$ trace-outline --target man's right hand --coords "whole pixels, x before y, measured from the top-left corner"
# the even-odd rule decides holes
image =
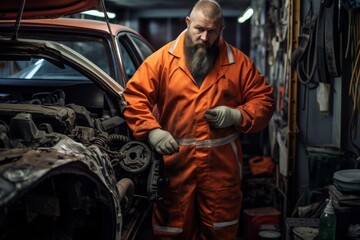
[[[148,136],[149,143],[152,145],[157,152],[163,155],[170,155],[174,153],[179,151],[179,147],[177,143],[170,133],[164,130],[158,128],[151,131]]]

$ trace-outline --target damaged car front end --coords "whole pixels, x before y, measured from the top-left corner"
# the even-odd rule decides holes
[[[82,77],[68,75],[66,80],[59,78],[48,80],[34,78],[2,77],[0,81],[0,239],[60,239],[90,239],[128,239],[124,236],[133,235],[149,207],[149,200],[161,198],[159,185],[161,166],[147,144],[133,139],[121,114],[121,109],[124,103],[121,96],[123,89],[101,70],[74,51],[56,43],[33,41],[16,41],[0,40],[0,61],[29,61],[35,64],[40,59],[54,65],[56,69],[78,69]]]

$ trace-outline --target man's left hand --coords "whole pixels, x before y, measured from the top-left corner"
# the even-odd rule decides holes
[[[210,109],[207,110],[204,116],[205,119],[209,122],[210,126],[214,127],[215,128],[226,128],[234,125],[238,125],[240,123],[242,116],[241,112],[237,109],[230,108],[226,106],[217,106],[217,107]]]

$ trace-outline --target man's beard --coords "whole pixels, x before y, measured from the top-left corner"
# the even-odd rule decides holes
[[[217,44],[217,40],[213,45],[213,46],[206,48],[191,44],[191,40],[189,35],[185,39],[185,50],[187,66],[189,67],[190,71],[195,78],[199,78],[197,77],[203,78],[211,71],[215,63],[217,56],[219,48]]]

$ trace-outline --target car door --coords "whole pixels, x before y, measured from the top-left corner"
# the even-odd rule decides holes
[[[130,33],[122,33],[117,38],[117,42],[119,45],[123,66],[126,73],[127,79],[128,80],[131,78],[137,69],[146,58],[154,52],[154,50],[151,46],[146,40],[139,37],[134,34]]]

